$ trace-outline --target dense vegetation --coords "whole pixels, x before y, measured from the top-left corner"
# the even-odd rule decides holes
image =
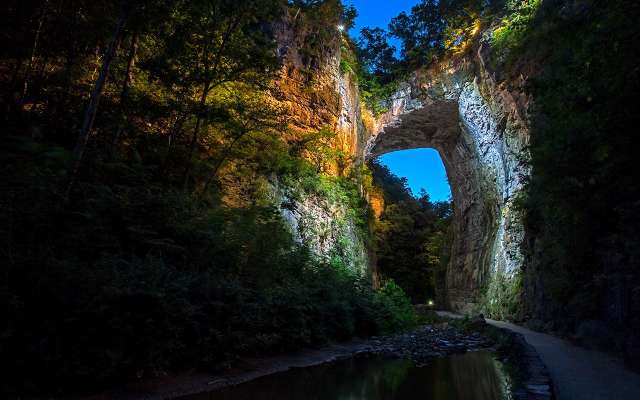
[[[404,12],[394,18],[389,26],[390,33],[402,41],[403,65],[410,70],[425,67],[443,57],[456,53],[467,50],[471,40],[478,32],[481,24],[490,23],[504,13],[505,0],[421,0],[408,14]]]
[[[287,128],[282,109],[272,102],[274,78],[281,67],[271,26],[292,6],[291,14],[307,13],[303,23],[316,24],[329,17],[331,26],[354,15],[338,1],[314,2],[197,0],[187,1],[59,2],[27,0],[6,2],[0,34],[4,45],[0,61],[0,117],[3,125],[0,209],[0,256],[4,260],[0,282],[0,363],[4,374],[0,390],[24,393],[63,390],[93,390],[101,386],[185,368],[223,369],[241,355],[283,351],[301,346],[400,329],[413,323],[412,307],[401,289],[391,281],[376,293],[367,279],[347,268],[350,256],[337,247],[329,257],[320,257],[296,242],[273,203],[273,179],[288,183],[298,193],[314,194],[345,204],[364,231],[368,225],[368,208],[358,188],[357,173],[329,177],[321,166],[341,155],[331,151],[331,132],[309,133],[303,153]],[[316,47],[309,55],[322,57]]]
[[[426,303],[430,300],[434,301],[443,289],[445,269],[449,259],[451,236],[450,224],[451,220],[451,204],[447,202],[431,202],[427,193],[423,190],[418,198],[414,197],[407,185],[406,178],[398,178],[385,166],[373,161],[371,165],[374,181],[377,187],[381,188],[385,204],[383,213],[375,224],[376,252],[377,265],[383,280],[391,278],[406,292],[414,303]]]
[[[519,18],[532,21],[507,41],[509,53],[504,58],[507,67],[514,68],[525,59],[544,63],[541,73],[532,81],[531,92],[536,100],[532,122],[532,141],[531,150],[533,173],[524,206],[528,213],[528,226],[537,277],[529,276],[530,282],[545,288],[543,316],[554,321],[557,329],[568,331],[578,328],[581,321],[598,319],[606,321],[606,328],[597,334],[608,337],[607,346],[613,345],[630,357],[640,360],[640,347],[635,334],[640,326],[640,276],[638,268],[640,264],[640,202],[640,178],[636,164],[636,130],[640,122],[635,99],[640,91],[638,31],[634,26],[640,12],[638,3],[623,1],[586,1],[573,5],[559,1],[543,1],[534,17]],[[528,14],[528,9],[514,9],[513,14]],[[505,23],[507,32],[515,24]]]

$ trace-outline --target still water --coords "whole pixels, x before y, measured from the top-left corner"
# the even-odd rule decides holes
[[[358,357],[321,366],[292,370],[258,379],[232,388],[187,398],[189,400],[250,400],[392,400],[396,399],[447,400],[499,400],[508,399],[505,379],[499,362],[495,361],[491,353],[485,352],[472,352],[464,354],[434,359],[430,365],[425,367],[416,367],[411,361],[378,357]]]

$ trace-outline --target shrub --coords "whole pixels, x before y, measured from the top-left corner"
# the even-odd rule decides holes
[[[507,16],[503,18],[499,26],[492,32],[491,43],[494,48],[504,56],[510,51],[523,43],[542,0],[508,0],[506,6]]]
[[[417,318],[413,307],[409,298],[402,289],[392,279],[388,279],[377,295],[377,301],[380,305],[380,316],[378,317],[382,332],[388,333],[409,328],[415,325]]]
[[[522,277],[521,271],[517,273],[513,276],[509,276],[503,272],[497,271],[491,276],[486,288],[480,299],[480,311],[488,317],[501,320],[512,320],[518,318],[521,311]]]
[[[55,162],[30,165],[29,160],[41,157],[46,148],[27,146],[23,164],[15,152],[4,157],[12,162],[6,172],[0,220],[10,222],[1,225],[2,253],[7,261],[0,287],[3,321],[0,327],[0,362],[7,375],[1,390],[26,394],[34,387],[47,387],[50,391],[89,390],[170,371],[196,367],[208,369],[222,368],[243,355],[276,352],[400,328],[411,323],[410,305],[401,290],[389,283],[379,294],[372,290],[370,282],[348,269],[340,256],[326,261],[314,258],[304,246],[295,244],[277,209],[257,204],[235,209],[224,207],[215,197],[205,199],[158,183],[142,166],[115,163],[93,164],[92,179],[79,180],[69,198],[64,200],[65,183],[50,172],[60,167]],[[322,190],[337,191],[335,201],[345,201],[355,189],[348,181],[320,179]]]

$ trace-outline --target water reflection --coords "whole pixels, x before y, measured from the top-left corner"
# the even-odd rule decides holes
[[[270,400],[274,399],[291,400],[295,399],[324,400],[368,400],[419,399],[442,400],[498,400],[507,398],[503,375],[499,365],[489,352],[475,352],[436,359],[427,367],[415,367],[411,361],[376,357],[355,358],[328,365],[294,370],[266,377],[232,388],[197,396],[189,397],[188,400],[220,400],[235,399]]]

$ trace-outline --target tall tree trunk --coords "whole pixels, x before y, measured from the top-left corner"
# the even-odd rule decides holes
[[[127,20],[129,16],[130,7],[126,6],[121,15],[118,21],[108,48],[104,56],[100,73],[96,82],[90,98],[89,103],[85,111],[83,122],[77,140],[73,153],[73,159],[72,180],[75,177],[79,169],[82,159],[95,118],[97,111],[101,95],[108,76],[109,70],[118,46]],[[69,189],[72,187],[70,183]]]
[[[27,68],[25,73],[22,92],[20,100],[20,109],[22,110],[28,91],[29,83],[36,59],[43,25],[48,11],[49,5],[49,0],[45,0],[38,22],[33,44],[31,54]]]
[[[190,172],[191,174],[191,160],[195,151],[202,123],[202,113],[205,107],[208,94],[210,90],[210,81],[206,81],[203,86],[203,91],[199,103],[198,112],[195,126],[193,132],[192,139],[189,148],[187,163],[184,174],[183,181],[183,185],[185,191],[187,188]]]
[[[98,74],[98,71],[101,70],[103,64],[101,62],[104,55],[102,54],[101,47],[100,43],[98,43],[95,48],[94,55],[95,56],[94,69],[91,75],[91,80],[93,80],[96,78],[96,74]]]
[[[206,45],[203,54],[203,60],[205,64],[205,75],[209,75],[211,71],[213,71],[211,75],[216,78],[219,74],[218,69],[222,59],[226,46],[231,35],[238,27],[242,19],[244,14],[240,14],[229,26],[223,36],[219,47],[216,52],[213,63],[209,63],[208,56],[209,53]],[[209,91],[219,83],[212,84],[214,79],[210,78],[204,83],[202,96],[200,100],[200,109],[198,114],[190,147],[188,160],[184,175],[184,189],[186,190],[191,167],[191,159],[193,156],[197,142],[202,121],[200,114],[204,108]]]
[[[128,55],[127,65],[120,95],[120,100],[119,104],[120,112],[120,123],[112,142],[112,152],[113,154],[120,140],[120,137],[126,126],[128,121],[128,116],[126,112],[126,108],[128,97],[129,85],[132,79],[132,71],[135,61],[137,49],[137,32],[134,32],[131,37],[131,42]]]
[[[131,42],[129,50],[126,70],[121,92],[120,97],[120,104],[123,109],[126,100],[128,95],[129,85],[132,79],[132,73],[135,62],[138,44],[138,36],[137,32],[133,32],[131,38]]]
[[[172,128],[169,132],[168,139],[168,143],[166,153],[164,157],[160,171],[161,176],[166,176],[168,168],[170,158],[174,143],[177,137],[179,137],[182,130],[184,124],[188,116],[186,112],[181,112],[176,118]]]

